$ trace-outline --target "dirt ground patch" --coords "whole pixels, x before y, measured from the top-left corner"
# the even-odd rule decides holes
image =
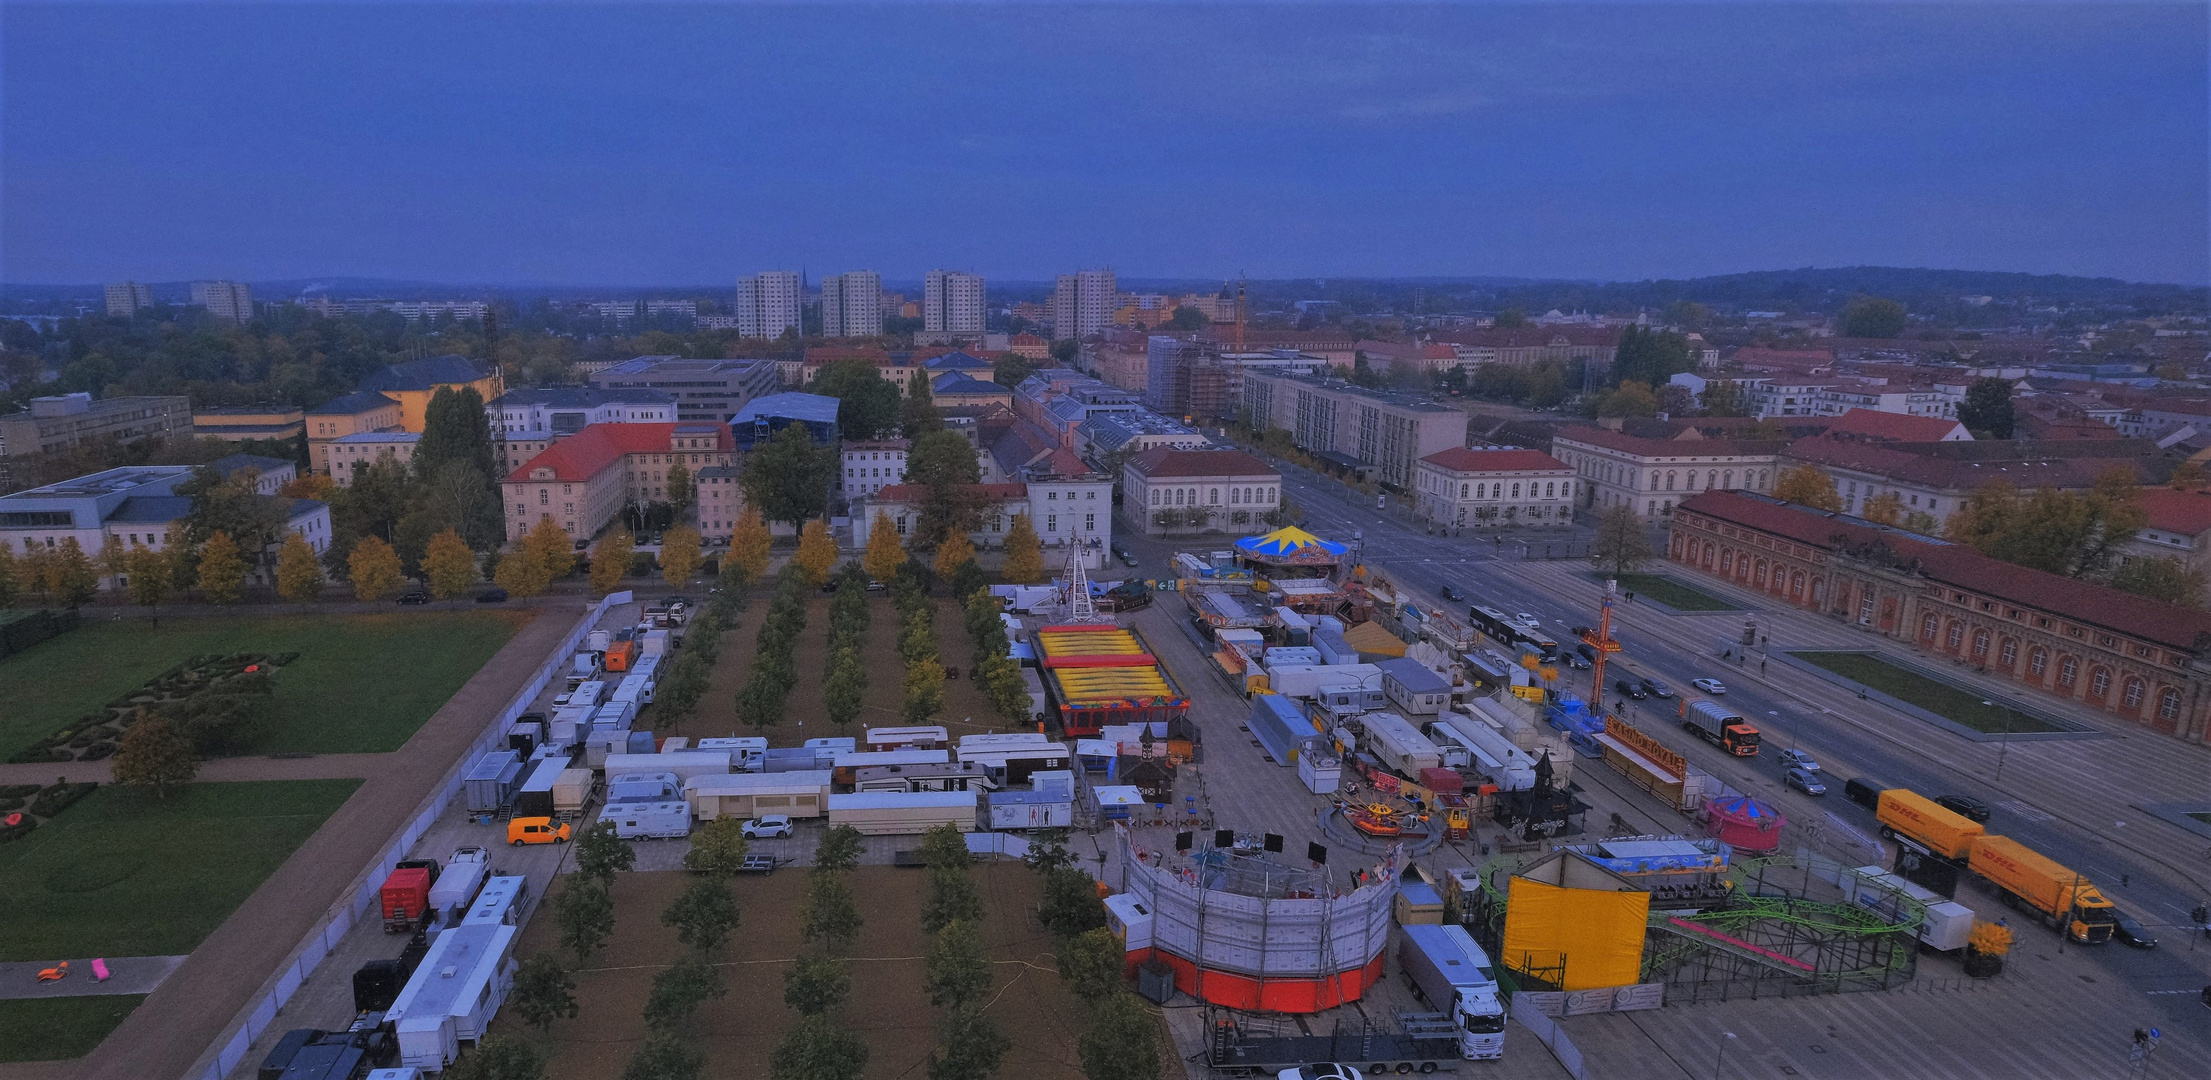
[[[865,865],[855,871],[854,891],[863,901],[865,925],[849,959],[854,991],[841,1020],[869,1045],[868,1080],[920,1077],[935,1042],[935,1013],[922,988],[925,939],[918,922],[926,876],[924,871]],[[1076,1000],[1060,983],[1053,960],[1053,940],[1032,915],[1038,896],[1036,876],[1018,863],[980,864],[973,870],[987,907],[983,930],[997,971],[986,1011],[1014,1044],[997,1075],[1025,1080],[1080,1080],[1075,1044],[1082,1023]],[[635,873],[619,876],[615,889],[617,924],[611,943],[577,979],[581,1019],[559,1023],[552,1029],[549,1080],[599,1080],[618,1075],[645,1035],[641,1012],[654,973],[679,958],[684,950],[658,916],[691,880],[683,873]],[[807,881],[803,872],[786,871],[733,884],[743,916],[739,931],[717,956],[730,992],[703,1007],[693,1023],[692,1041],[707,1054],[707,1076],[722,1080],[766,1078],[768,1055],[797,1016],[782,1004],[783,970],[801,950],[796,912]],[[552,948],[556,930],[549,905],[523,934],[518,956]],[[494,1030],[517,1031],[519,1024],[507,1009],[494,1024]]]
[[[869,659],[869,678],[860,720],[842,730],[828,721],[821,694],[827,666],[828,596],[817,595],[808,602],[806,626],[792,652],[797,678],[783,721],[764,732],[771,747],[794,747],[813,737],[860,736],[865,726],[902,726],[903,666],[897,652],[897,613],[885,596],[871,596],[865,654]],[[695,738],[756,734],[737,720],[734,701],[753,661],[759,622],[769,600],[766,592],[755,592],[740,618],[740,627],[725,634],[709,688],[690,718],[680,724],[666,726],[649,712],[639,726],[650,726],[657,736],[679,735]],[[959,668],[960,677],[946,682],[944,711],[931,722],[944,725],[951,736],[1007,730],[968,674],[974,663],[973,646],[966,634],[962,610],[950,597],[937,596],[936,623],[940,657]]]

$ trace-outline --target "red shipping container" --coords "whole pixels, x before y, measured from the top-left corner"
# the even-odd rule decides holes
[[[381,887],[380,894],[385,930],[391,932],[407,928],[420,919],[427,909],[431,879],[429,869],[421,867],[410,867],[394,870]]]
[[[1438,794],[1456,794],[1464,791],[1463,777],[1455,770],[1438,767],[1430,767],[1421,770],[1419,781],[1421,785]]]

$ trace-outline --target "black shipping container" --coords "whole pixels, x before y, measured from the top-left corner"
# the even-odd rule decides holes
[[[283,1080],[284,1073],[302,1048],[313,1042],[325,1033],[319,1029],[293,1029],[285,1033],[266,1056],[257,1073],[257,1080]]]

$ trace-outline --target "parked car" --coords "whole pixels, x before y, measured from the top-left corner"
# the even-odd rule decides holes
[[[402,605],[420,605],[427,604],[431,598],[427,591],[415,589],[400,593],[395,602]]]
[[[1618,692],[1634,700],[1645,700],[1649,696],[1647,692],[1639,683],[1624,678],[1616,681],[1615,687]]]
[[[888,589],[883,583],[871,578],[868,580],[865,588],[867,592],[883,592]]]
[[[1826,790],[1824,783],[1814,773],[1798,768],[1791,768],[1784,773],[1785,785],[1813,796],[1823,796]]]
[[[2114,930],[2113,937],[2122,943],[2134,948],[2145,949],[2154,949],[2157,944],[2156,940],[2137,919],[2123,911],[2113,909]]]
[[[562,843],[570,839],[571,827],[567,822],[556,822],[549,816],[511,817],[508,826],[508,842],[515,846],[529,844]]]
[[[1132,568],[1139,565],[1138,559],[1123,546],[1116,544],[1112,548],[1113,555],[1125,565]]]
[[[742,832],[747,838],[760,839],[788,837],[794,833],[794,827],[790,818],[786,815],[765,815],[745,821],[741,827]]]
[[[478,595],[474,601],[478,603],[497,603],[504,602],[509,599],[509,593],[502,587],[493,587]]]
[[[1447,582],[1439,586],[1439,594],[1442,599],[1449,602],[1455,602],[1464,601],[1465,596]]]
[[[1727,694],[1727,688],[1721,681],[1713,678],[1699,678],[1692,681],[1692,686],[1704,693],[1715,696],[1721,696]]]
[[[1784,768],[1800,769],[1808,773],[1818,773],[1822,771],[1821,767],[1809,752],[1793,748],[1780,751],[1779,758]]]
[[[1277,1080],[1363,1080],[1363,1073],[1353,1066],[1335,1063],[1314,1063],[1283,1070],[1277,1074]]]
[[[1640,680],[1641,687],[1654,697],[1661,699],[1673,699],[1674,691],[1661,681],[1649,677],[1645,677]]]
[[[1934,798],[1937,804],[1977,823],[1985,823],[1989,821],[1992,811],[1990,805],[1983,800],[1969,796],[1954,794],[1944,794]]]

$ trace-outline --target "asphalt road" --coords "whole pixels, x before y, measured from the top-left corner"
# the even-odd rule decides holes
[[[1816,676],[1776,661],[1761,671],[1757,652],[1741,664],[1720,660],[1721,642],[1739,632],[1746,612],[1676,614],[1636,603],[1616,608],[1615,635],[1626,647],[1608,664],[1607,686],[1620,674],[1651,675],[1683,691],[1695,677],[1718,677],[1730,688],[1726,701],[1763,728],[1769,747],[1807,749],[1824,764],[1832,786],[1820,799],[1783,788],[1777,753],[1739,760],[1672,727],[1676,701],[1628,702],[1627,715],[1730,785],[1775,803],[1800,827],[1810,825],[1827,848],[1862,851],[1866,863],[1884,862],[1871,813],[1841,798],[1841,780],[1860,775],[1932,795],[1953,792],[1981,797],[1996,807],[1989,830],[2012,837],[2083,873],[2161,938],[2161,948],[2146,952],[2115,945],[2095,950],[2103,969],[2168,1022],[2211,1028],[2211,1017],[2192,995],[2211,975],[2211,943],[2187,928],[2189,910],[2207,893],[2209,842],[2132,809],[2131,803],[2211,798],[2211,772],[2202,749],[2144,744],[2134,750],[2180,762],[2168,776],[2109,775],[2107,748],[2074,741],[2009,744],[1997,784],[1998,743],[1972,741],[1851,694]],[[1327,539],[1359,543],[1366,562],[1439,609],[1463,616],[1467,602],[1442,603],[1437,588],[1447,583],[1476,603],[1534,615],[1563,643],[1574,625],[1596,625],[1599,585],[1585,560],[1525,560],[1510,539],[1502,547],[1483,537],[1433,536],[1340,484],[1283,464],[1284,488],[1305,515],[1307,528]],[[1781,648],[1814,646],[1873,647],[1875,639],[1794,609],[1765,607],[1755,598],[1697,579],[1698,589],[1742,603]],[[1170,551],[1194,546],[1122,537],[1153,573]],[[2126,795],[2084,811],[2076,787],[2098,783]],[[2055,949],[2057,935],[2031,923],[2021,929],[2022,948]],[[1537,551],[1543,543],[1587,538],[1586,530],[1526,530]],[[1570,671],[1561,682],[1587,697],[1589,671]],[[2101,812],[2124,821],[2086,823]],[[2129,785],[2164,786],[2160,791],[2131,791]],[[2045,797],[2055,787],[2074,797]]]

